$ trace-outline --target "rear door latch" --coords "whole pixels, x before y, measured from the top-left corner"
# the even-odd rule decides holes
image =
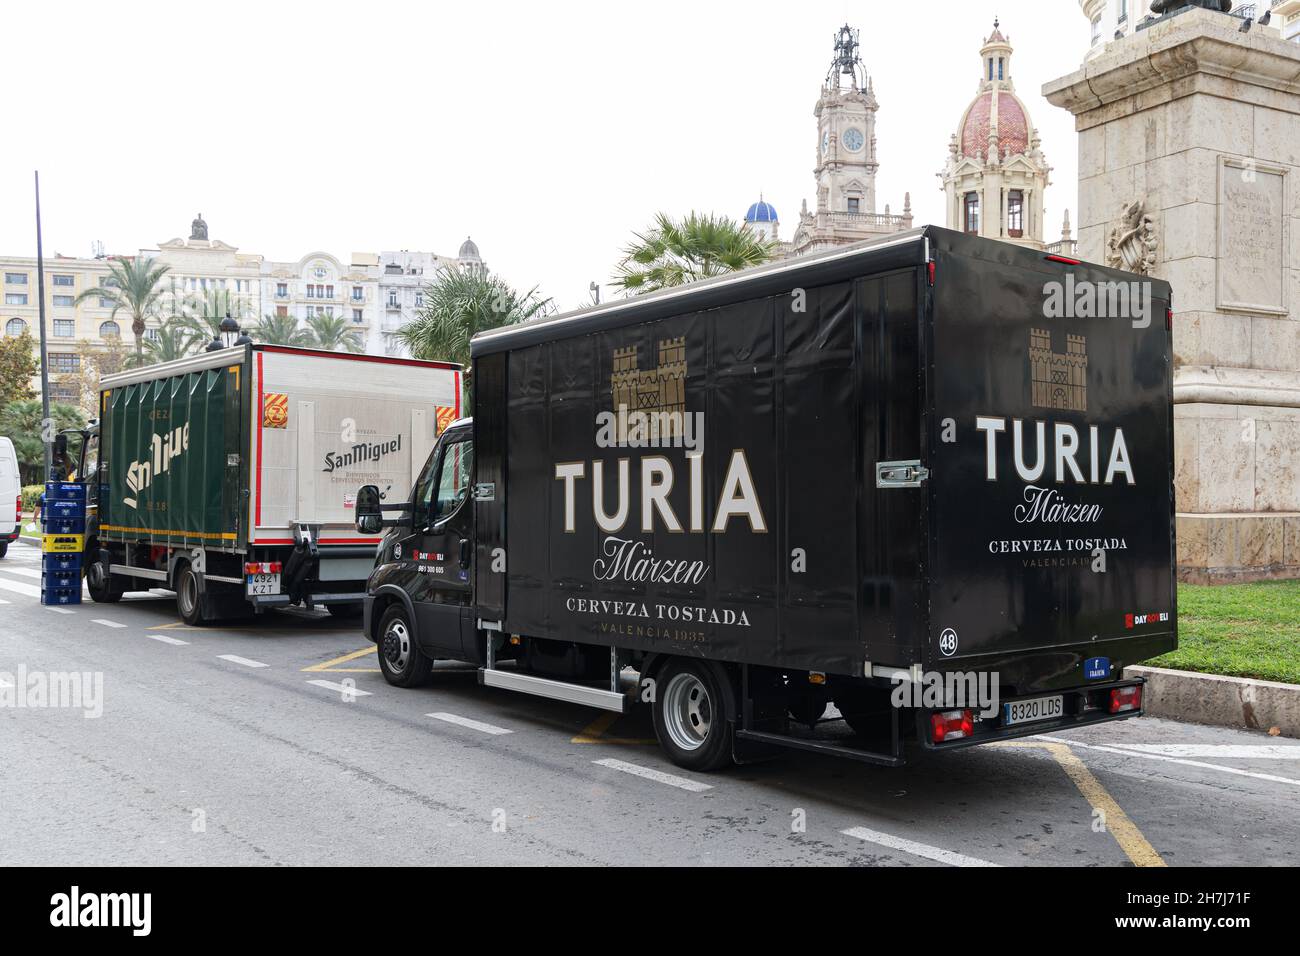
[[[919,488],[930,476],[930,471],[921,465],[920,460],[879,462],[876,466],[876,488]]]

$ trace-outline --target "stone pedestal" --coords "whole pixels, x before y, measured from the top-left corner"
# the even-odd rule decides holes
[[[1181,579],[1200,582],[1300,577],[1300,44],[1286,42],[1269,27],[1240,33],[1241,19],[1193,8],[1110,44],[1083,69],[1044,86],[1047,100],[1074,113],[1079,137],[1079,258],[1105,263],[1111,238],[1131,204],[1141,202],[1154,230],[1156,253],[1151,272],[1174,287],[1175,419],[1178,556]]]

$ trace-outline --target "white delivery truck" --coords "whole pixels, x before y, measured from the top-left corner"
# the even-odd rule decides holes
[[[10,544],[18,538],[21,520],[21,481],[15,448],[11,439],[7,437],[0,437],[0,559],[6,555]],[[9,507],[12,502],[14,509],[14,521],[8,521]]]
[[[359,613],[379,537],[355,532],[356,488],[372,483],[393,500],[404,500],[440,429],[460,415],[462,369],[453,364],[255,344],[215,352],[105,377],[100,384],[99,460],[85,547],[86,581],[94,601],[117,601],[125,590],[161,587],[175,590],[181,617],[190,624],[274,606],[322,605],[337,613]]]

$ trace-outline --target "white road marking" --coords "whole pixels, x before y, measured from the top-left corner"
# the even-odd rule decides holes
[[[0,598],[0,605],[6,605],[10,603],[10,602],[4,599]]]
[[[47,606],[46,610],[60,614],[76,614],[75,610],[68,608],[56,606]]]
[[[92,622],[110,628],[126,628],[128,625],[105,619],[92,619]]]
[[[607,758],[593,761],[593,763],[633,775],[679,788],[691,792],[700,792],[712,789],[711,785],[692,780],[611,758]]]
[[[43,574],[42,570],[23,567],[0,567],[0,571],[32,578],[40,580]]]
[[[230,654],[218,655],[218,659],[227,661],[252,668],[262,668],[270,666],[265,663],[253,660],[236,655]]]
[[[1269,760],[1300,760],[1300,745],[1181,744],[1118,744],[1114,747],[1128,751],[1177,757],[1217,757],[1225,759]]]
[[[145,636],[156,641],[166,644],[176,646],[188,645],[189,642],[166,635],[158,634],[146,634]]]
[[[840,832],[846,835],[937,862],[960,867],[997,867],[1001,865],[940,848],[883,833],[863,827],[855,827]]]
[[[483,722],[448,713],[439,712],[426,714],[426,716],[494,735],[511,734],[513,731]]]
[[[11,688],[14,686],[13,683],[3,678],[0,678],[0,688]]]
[[[365,696],[369,696],[370,692],[361,690],[336,682],[320,679],[306,681],[309,684],[324,688],[338,693],[355,697]]]
[[[1118,747],[1089,744],[1074,740],[1052,736],[1041,735],[1034,738],[1068,745],[1073,747],[1121,755],[1126,757],[1146,759],[1173,763],[1217,771],[1234,775],[1300,787],[1300,780],[1192,760],[1140,751],[1122,749]]]
[[[0,589],[20,594],[29,597],[40,597],[41,591],[39,587],[32,585],[0,578]]]

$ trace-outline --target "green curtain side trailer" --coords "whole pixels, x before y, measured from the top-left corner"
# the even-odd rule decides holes
[[[100,450],[97,507],[87,528],[86,581],[94,601],[114,602],[129,590],[163,588],[175,591],[181,617],[190,624],[286,605],[325,606],[336,612],[358,611],[379,537],[359,535],[353,526],[357,484],[377,483],[398,500],[408,495],[412,479],[435,442],[438,427],[460,415],[461,369],[452,364],[252,344],[104,377],[100,386]]]

